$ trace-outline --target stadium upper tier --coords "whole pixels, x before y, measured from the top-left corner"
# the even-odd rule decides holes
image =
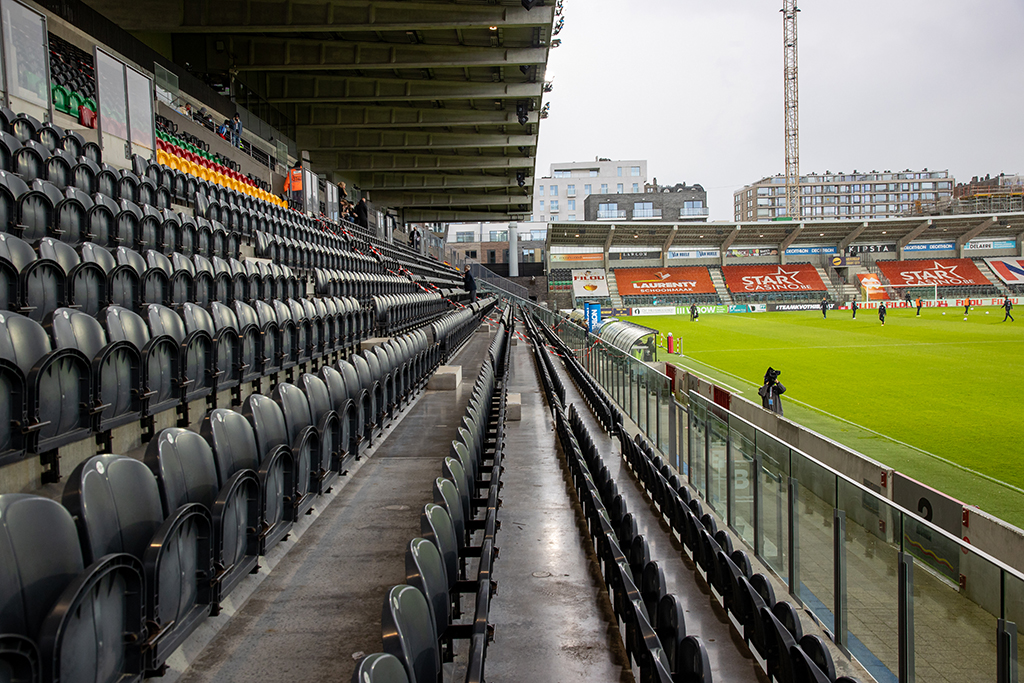
[[[972,239],[1016,239],[1019,247],[1024,235],[1024,213],[1017,213],[895,218],[864,221],[837,220],[831,221],[807,221],[676,223],[553,222],[548,225],[548,247],[569,246],[591,246],[603,248],[630,246],[645,247],[657,246],[666,251],[673,248],[717,249],[721,251],[741,246],[771,247],[783,249],[801,245],[810,246],[834,245],[841,251],[853,244],[895,244],[899,250],[911,242],[931,240],[954,241],[958,250]]]

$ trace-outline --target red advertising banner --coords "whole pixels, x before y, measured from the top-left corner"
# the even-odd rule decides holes
[[[722,272],[730,291],[739,293],[752,292],[794,292],[825,291],[826,288],[814,266],[807,264],[785,265],[723,266]]]
[[[990,281],[984,276],[971,259],[927,259],[903,261],[877,261],[877,265],[892,285],[921,286],[940,286],[991,285]]]
[[[873,273],[858,273],[857,276],[860,282],[861,287],[866,290],[868,300],[888,300],[889,296],[882,286],[878,276]]]
[[[668,267],[664,268],[640,268],[618,269],[614,271],[620,295],[646,295],[669,294],[714,293],[716,290],[706,267]]]

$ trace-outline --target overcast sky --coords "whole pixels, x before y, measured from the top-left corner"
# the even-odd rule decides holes
[[[648,174],[663,184],[700,183],[708,192],[711,220],[733,220],[732,191],[784,170],[782,38],[781,0],[564,0],[565,28],[560,32],[561,46],[551,51],[547,74],[555,88],[546,98],[552,112],[540,128],[537,175],[548,175],[551,163],[594,159],[648,159]],[[1024,173],[1024,0],[802,0],[798,19],[801,172],[948,169],[959,182],[978,174]]]

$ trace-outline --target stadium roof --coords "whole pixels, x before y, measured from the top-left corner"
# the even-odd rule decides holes
[[[835,220],[756,222],[647,223],[643,222],[568,222],[550,223],[548,229],[548,246],[597,247],[603,248],[631,246],[650,248],[699,247],[724,249],[741,246],[760,246],[839,245],[843,248],[854,243],[893,243],[902,246],[912,241],[955,241],[963,244],[972,239],[1016,239],[1020,245],[1024,240],[1024,213],[966,214],[944,216],[891,218],[865,221]]]
[[[311,165],[317,172],[337,172],[369,193],[375,203],[404,210],[404,218],[411,221],[498,220],[529,213],[545,73],[553,33],[554,0],[527,11],[520,0],[298,0],[289,3],[264,0],[163,0],[141,3],[118,0],[87,0],[90,5],[126,30],[171,38],[179,64],[186,49],[195,52],[192,69],[233,74],[295,122],[298,148],[310,150]],[[520,125],[517,107],[526,107],[526,123]],[[518,184],[517,173],[525,173],[525,188]]]

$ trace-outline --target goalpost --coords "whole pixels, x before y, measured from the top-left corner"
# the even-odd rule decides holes
[[[937,285],[903,285],[881,284],[876,287],[861,287],[861,301],[866,302],[872,301],[905,302],[908,298],[912,306],[918,297],[925,301],[939,299]]]

